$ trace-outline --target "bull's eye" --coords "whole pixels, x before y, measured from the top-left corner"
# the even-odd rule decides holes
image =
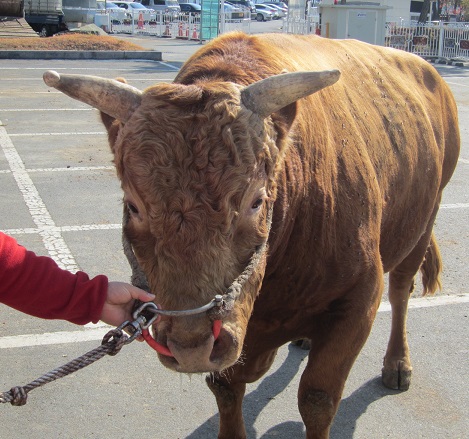
[[[137,215],[139,212],[137,208],[133,203],[129,202],[127,202],[127,206],[130,212],[133,214]]]
[[[256,210],[257,210],[261,207],[263,203],[263,199],[261,198],[260,198],[256,200],[251,207],[251,209]]]

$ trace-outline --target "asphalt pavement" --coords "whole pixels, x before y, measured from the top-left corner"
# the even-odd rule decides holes
[[[0,60],[0,228],[37,254],[52,255],[60,265],[71,270],[82,269],[92,275],[105,273],[114,280],[128,281],[131,274],[120,244],[121,190],[113,168],[105,133],[96,111],[45,86],[41,75],[46,70],[126,78],[130,84],[142,89],[153,83],[172,80],[183,62],[200,47],[199,43],[146,37],[128,37],[162,51],[162,61],[110,60]],[[389,305],[385,297],[371,334],[352,370],[331,433],[331,439],[367,438],[467,439],[469,403],[468,330],[469,294],[467,270],[469,237],[469,69],[450,66],[436,66],[455,94],[459,109],[462,148],[457,170],[445,193],[435,229],[444,259],[443,290],[433,299],[420,298],[418,287],[409,312],[408,334],[414,370],[411,388],[406,392],[390,391],[380,384],[380,372],[390,327]],[[37,439],[50,438],[85,438],[116,439],[132,437],[205,439],[216,436],[218,421],[216,404],[201,375],[180,375],[163,368],[152,351],[144,344],[133,342],[114,357],[107,357],[80,371],[31,392],[26,406],[14,407],[4,403],[0,408],[0,437]],[[24,384],[98,346],[103,334],[110,328],[97,325],[83,328],[65,322],[39,320],[0,305],[0,392]],[[298,383],[306,361],[306,351],[284,345],[268,375],[247,387],[244,410],[249,438],[303,438],[304,431],[296,402]]]

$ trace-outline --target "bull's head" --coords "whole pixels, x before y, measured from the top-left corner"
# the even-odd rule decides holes
[[[209,82],[197,85],[167,84],[156,85],[142,92],[122,82],[87,76],[65,75],[49,72],[44,75],[45,82],[72,97],[98,108],[107,129],[117,171],[124,193],[124,206],[128,220],[124,226],[124,233],[162,309],[181,310],[196,308],[208,302],[217,294],[223,294],[245,269],[256,250],[268,240],[268,213],[276,198],[276,177],[282,166],[291,127],[296,116],[296,101],[336,82],[339,76],[339,71],[287,73],[270,77],[245,87],[229,82]],[[204,314],[187,317],[163,317],[154,326],[157,341],[168,346],[174,357],[160,355],[161,361],[170,368],[183,372],[220,371],[234,364],[240,357],[247,326],[265,271],[266,255],[257,253],[253,271],[243,282],[240,293],[231,309],[223,315],[223,325],[218,340],[213,339],[211,315]]]

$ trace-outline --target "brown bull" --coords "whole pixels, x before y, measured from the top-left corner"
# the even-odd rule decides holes
[[[278,347],[292,340],[309,337],[311,344],[310,356],[299,386],[298,404],[309,438],[327,438],[350,368],[369,334],[383,292],[383,273],[390,272],[389,297],[392,307],[392,330],[382,373],[385,386],[406,389],[410,382],[411,366],[405,328],[407,305],[417,271],[422,271],[424,293],[432,293],[438,288],[441,259],[432,231],[443,190],[455,168],[460,148],[456,105],[450,91],[433,67],[416,56],[351,40],[344,41],[285,35],[248,36],[234,33],[219,38],[202,48],[184,65],[172,84],[156,84],[143,92],[120,82],[91,77],[45,73],[46,83],[101,110],[125,196],[125,240],[163,310],[187,310],[206,304],[217,294],[226,295],[221,309],[188,317],[164,316],[154,326],[154,338],[172,354],[159,356],[163,365],[180,372],[212,372],[207,382],[216,397],[220,413],[220,438],[245,438],[241,406],[246,383],[259,379],[271,366]],[[223,320],[219,335],[212,333],[213,320]]]

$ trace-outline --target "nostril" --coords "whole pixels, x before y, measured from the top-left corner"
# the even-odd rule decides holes
[[[210,357],[210,361],[214,363],[218,363],[225,357],[228,352],[234,345],[234,340],[232,336],[223,328],[221,328],[220,333],[218,337],[214,342],[213,348]]]

